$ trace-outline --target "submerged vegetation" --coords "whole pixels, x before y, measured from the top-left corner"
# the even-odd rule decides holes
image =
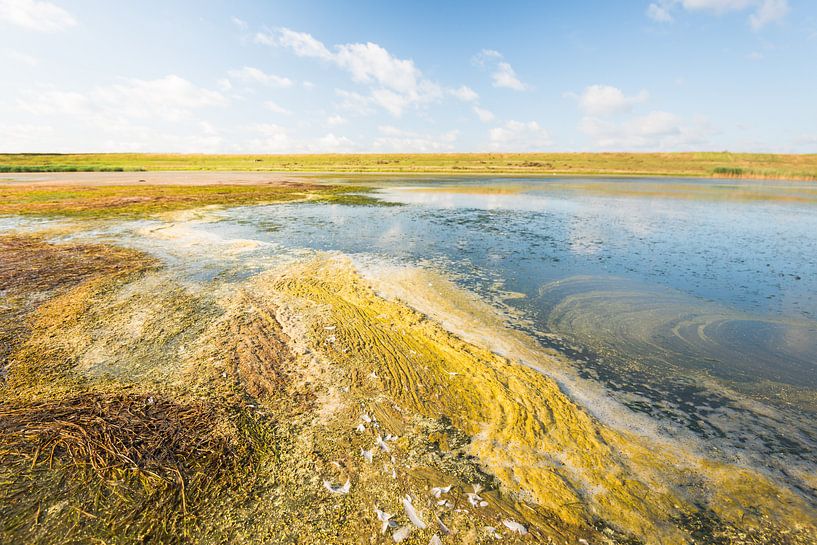
[[[802,498],[755,471],[715,462],[607,427],[575,403],[547,375],[452,334],[435,321],[399,301],[378,295],[344,257],[311,256],[232,282],[214,280],[197,284],[180,280],[144,253],[100,244],[58,244],[23,235],[0,237],[0,291],[2,295],[0,416],[0,543],[25,543],[428,543],[436,536],[443,543],[554,543],[657,544],[707,543],[804,545],[817,539],[816,513]]]
[[[817,180],[817,154],[805,155],[759,154],[719,152],[689,152],[685,153],[489,153],[435,154],[356,154],[252,155],[119,154],[0,154],[0,173],[35,172],[131,171],[196,170],[304,172],[501,174],[536,175],[611,175],[720,177]]]

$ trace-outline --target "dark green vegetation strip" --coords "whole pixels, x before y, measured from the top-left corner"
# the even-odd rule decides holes
[[[464,173],[542,175],[620,175],[726,177],[817,180],[817,154],[799,155],[733,153],[725,152],[689,152],[685,153],[523,153],[417,154],[358,154],[247,155],[150,154],[0,154],[0,172],[146,171],[197,170],[242,171],[379,173]]]

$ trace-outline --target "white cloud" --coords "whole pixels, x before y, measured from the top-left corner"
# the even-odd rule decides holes
[[[419,85],[421,74],[412,61],[394,57],[388,51],[377,44],[369,42],[365,44],[360,43],[339,45],[333,59],[341,67],[347,70],[355,81],[363,83],[375,82],[388,88],[399,92],[408,93],[415,91]]]
[[[786,16],[790,9],[787,0],[764,0],[755,13],[750,16],[750,24],[755,29],[759,29],[770,23],[782,20]]]
[[[587,115],[598,116],[603,116],[630,111],[634,105],[645,102],[649,98],[649,94],[644,90],[632,96],[627,96],[619,89],[613,86],[607,85],[590,85],[583,91],[581,95],[569,94],[567,96],[577,98],[580,109]]]
[[[483,66],[492,60],[500,60],[503,58],[502,54],[498,51],[490,49],[483,49],[476,55],[472,59],[473,64],[479,66]]]
[[[624,149],[685,149],[706,144],[710,135],[714,132],[708,121],[700,117],[688,122],[676,115],[665,111],[652,111],[645,115],[636,117],[620,122],[588,116],[581,120],[579,130],[591,138],[595,146],[602,148]]]
[[[378,128],[382,136],[375,139],[372,146],[378,151],[411,152],[422,153],[452,151],[459,136],[459,130],[453,130],[442,134],[434,135],[406,131],[393,126],[386,125]]]
[[[452,89],[450,92],[451,94],[460,100],[466,102],[474,102],[479,99],[479,95],[471,88],[464,85],[456,89]]]
[[[187,116],[191,110],[205,107],[225,105],[227,101],[221,93],[196,86],[187,80],[175,75],[169,75],[162,78],[153,80],[126,79],[119,83],[104,87],[98,87],[91,94],[92,102],[124,116],[138,118],[147,118],[158,116],[171,120],[181,119]]]
[[[692,146],[706,144],[710,135],[714,132],[706,119],[698,117],[689,122],[670,112],[655,110],[640,116],[628,115],[636,105],[646,102],[650,95],[644,90],[632,96],[627,96],[618,88],[607,85],[590,85],[579,95],[569,92],[566,96],[576,99],[578,107],[583,114],[578,127],[579,131],[589,137],[595,147],[621,150],[634,149],[686,149]]]
[[[257,32],[253,38],[253,41],[258,44],[272,46],[278,46],[279,42],[276,36],[272,34],[264,32]]]
[[[435,84],[426,80],[422,80],[417,89],[404,93],[386,88],[376,88],[371,91],[371,97],[374,103],[379,105],[397,117],[401,116],[404,110],[411,106],[417,106],[427,104],[438,100],[442,95],[441,89]]]
[[[345,124],[347,122],[346,118],[340,115],[333,115],[326,118],[326,124],[330,126],[337,126]]]
[[[447,92],[466,100],[467,91],[462,88],[453,91],[444,89],[436,83],[424,77],[421,71],[412,60],[398,58],[378,44],[370,42],[335,45],[332,50],[308,33],[298,32],[284,27],[273,32],[261,33],[256,35],[255,41],[260,44],[286,48],[291,50],[297,56],[317,59],[331,63],[349,74],[352,80],[369,88],[369,95],[365,97],[359,94],[352,99],[352,93],[347,92],[347,103],[356,102],[359,110],[369,109],[373,104],[381,107],[396,117],[401,116],[406,109],[413,107],[419,107],[440,100]]]
[[[75,92],[53,90],[39,93],[25,99],[18,99],[17,104],[18,108],[31,114],[48,116],[56,114],[77,115],[82,115],[91,113],[92,104],[87,94]]]
[[[328,60],[333,60],[333,54],[328,50],[324,44],[307,33],[299,32],[286,28],[280,28],[277,34],[264,34],[260,33],[256,35],[256,41],[261,44],[270,45],[282,46],[293,50],[296,55],[304,57],[313,57]]]
[[[224,105],[228,102],[220,92],[199,87],[176,75],[169,75],[155,80],[123,79],[111,85],[96,87],[86,92],[51,90],[34,94],[29,97],[17,100],[17,104],[20,109],[36,115],[63,115],[112,119],[148,119],[159,118],[170,121],[176,121],[188,117],[192,110],[201,108]]]
[[[231,19],[230,19],[233,25],[242,30],[246,30],[249,26],[247,22],[236,16],[232,16]]]
[[[7,48],[2,50],[2,56],[12,61],[32,67],[33,67],[39,64],[39,59],[31,55],[18,51],[14,49]]]
[[[57,128],[49,125],[0,125],[0,150],[11,152],[146,152],[155,151],[184,153],[189,152],[205,153],[223,150],[224,140],[213,126],[205,122],[200,122],[186,127],[181,131],[167,131],[154,126],[148,126],[122,121],[111,120],[103,126],[89,132],[88,127],[77,123]]]
[[[519,80],[514,70],[510,64],[505,62],[498,63],[496,71],[492,73],[493,85],[496,87],[507,88],[519,91],[527,90],[527,86]]]
[[[548,132],[535,121],[521,122],[512,120],[507,122],[502,126],[490,129],[489,134],[491,147],[500,150],[525,151],[538,150],[551,145],[552,142]]]
[[[731,11],[737,11],[745,9],[756,2],[755,0],[681,0],[680,2],[686,10],[702,10],[717,13],[725,13]]]
[[[493,121],[495,117],[493,113],[489,110],[482,108],[478,106],[474,106],[473,110],[481,122],[486,123]]]
[[[48,148],[42,148],[44,142],[50,142],[55,132],[52,126],[44,125],[20,124],[12,125],[0,124],[0,152],[7,153],[18,153],[44,151],[48,151]]]
[[[245,145],[241,146],[241,151],[253,153],[293,153],[316,152],[345,152],[354,151],[356,147],[353,141],[346,137],[329,133],[319,137],[306,140],[293,136],[289,128],[274,124],[255,124],[248,129],[257,135]]]
[[[338,108],[351,114],[359,116],[367,116],[373,114],[372,103],[372,99],[359,93],[354,92],[341,89],[335,89],[335,94],[340,98],[340,102],[336,104]]]
[[[647,16],[654,21],[664,23],[674,21],[671,11],[674,4],[674,0],[665,0],[657,3],[650,3],[647,9]]]
[[[508,88],[513,90],[522,91],[529,89],[529,86],[522,82],[511,65],[503,59],[503,55],[499,51],[488,49],[484,49],[471,60],[474,64],[481,67],[492,66],[492,71],[491,76],[494,87],[503,88]]]
[[[293,144],[288,129],[280,125],[267,123],[254,125],[252,128],[258,136],[249,142],[249,150],[257,152],[285,152],[292,151]]]
[[[343,152],[349,152],[354,151],[356,147],[353,141],[346,137],[342,136],[338,136],[332,133],[329,133],[316,139],[316,144],[314,148],[310,148],[309,151],[320,152],[332,152],[336,153]]]
[[[0,0],[0,20],[29,30],[44,32],[54,32],[63,30],[76,25],[77,21],[69,12],[51,2],[38,0]]]
[[[782,20],[790,10],[788,0],[659,0],[648,5],[646,15],[657,22],[666,23],[674,21],[673,12],[677,9],[683,9],[687,11],[697,11],[720,15],[727,13],[744,11],[750,9],[754,10],[749,17],[749,22],[753,29],[758,30],[770,23]]]
[[[286,115],[291,115],[292,111],[288,109],[281,106],[274,101],[268,100],[263,103],[264,108],[274,113]]]
[[[289,78],[267,73],[257,68],[248,66],[245,66],[240,69],[229,71],[228,75],[233,78],[239,80],[249,83],[256,83],[272,87],[292,87],[293,81]]]

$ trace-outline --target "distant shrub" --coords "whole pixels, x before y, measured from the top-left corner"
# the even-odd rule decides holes
[[[745,169],[738,167],[716,167],[713,171],[714,174],[724,176],[732,176],[736,177],[741,176],[747,174],[747,171]]]

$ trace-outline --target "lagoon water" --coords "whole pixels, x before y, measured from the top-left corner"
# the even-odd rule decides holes
[[[231,240],[262,241],[250,256],[296,251],[339,251],[364,262],[370,260],[426,267],[440,272],[505,312],[511,325],[567,356],[577,377],[601,385],[607,395],[631,412],[654,419],[665,433],[692,440],[713,456],[748,464],[776,475],[815,501],[813,477],[817,461],[817,184],[804,182],[737,182],[716,180],[625,179],[367,178],[363,183],[377,186],[376,198],[401,206],[352,206],[303,203],[226,209],[193,226],[200,234]],[[201,262],[200,276],[230,276],[217,255]],[[240,275],[249,273],[244,260]]]

